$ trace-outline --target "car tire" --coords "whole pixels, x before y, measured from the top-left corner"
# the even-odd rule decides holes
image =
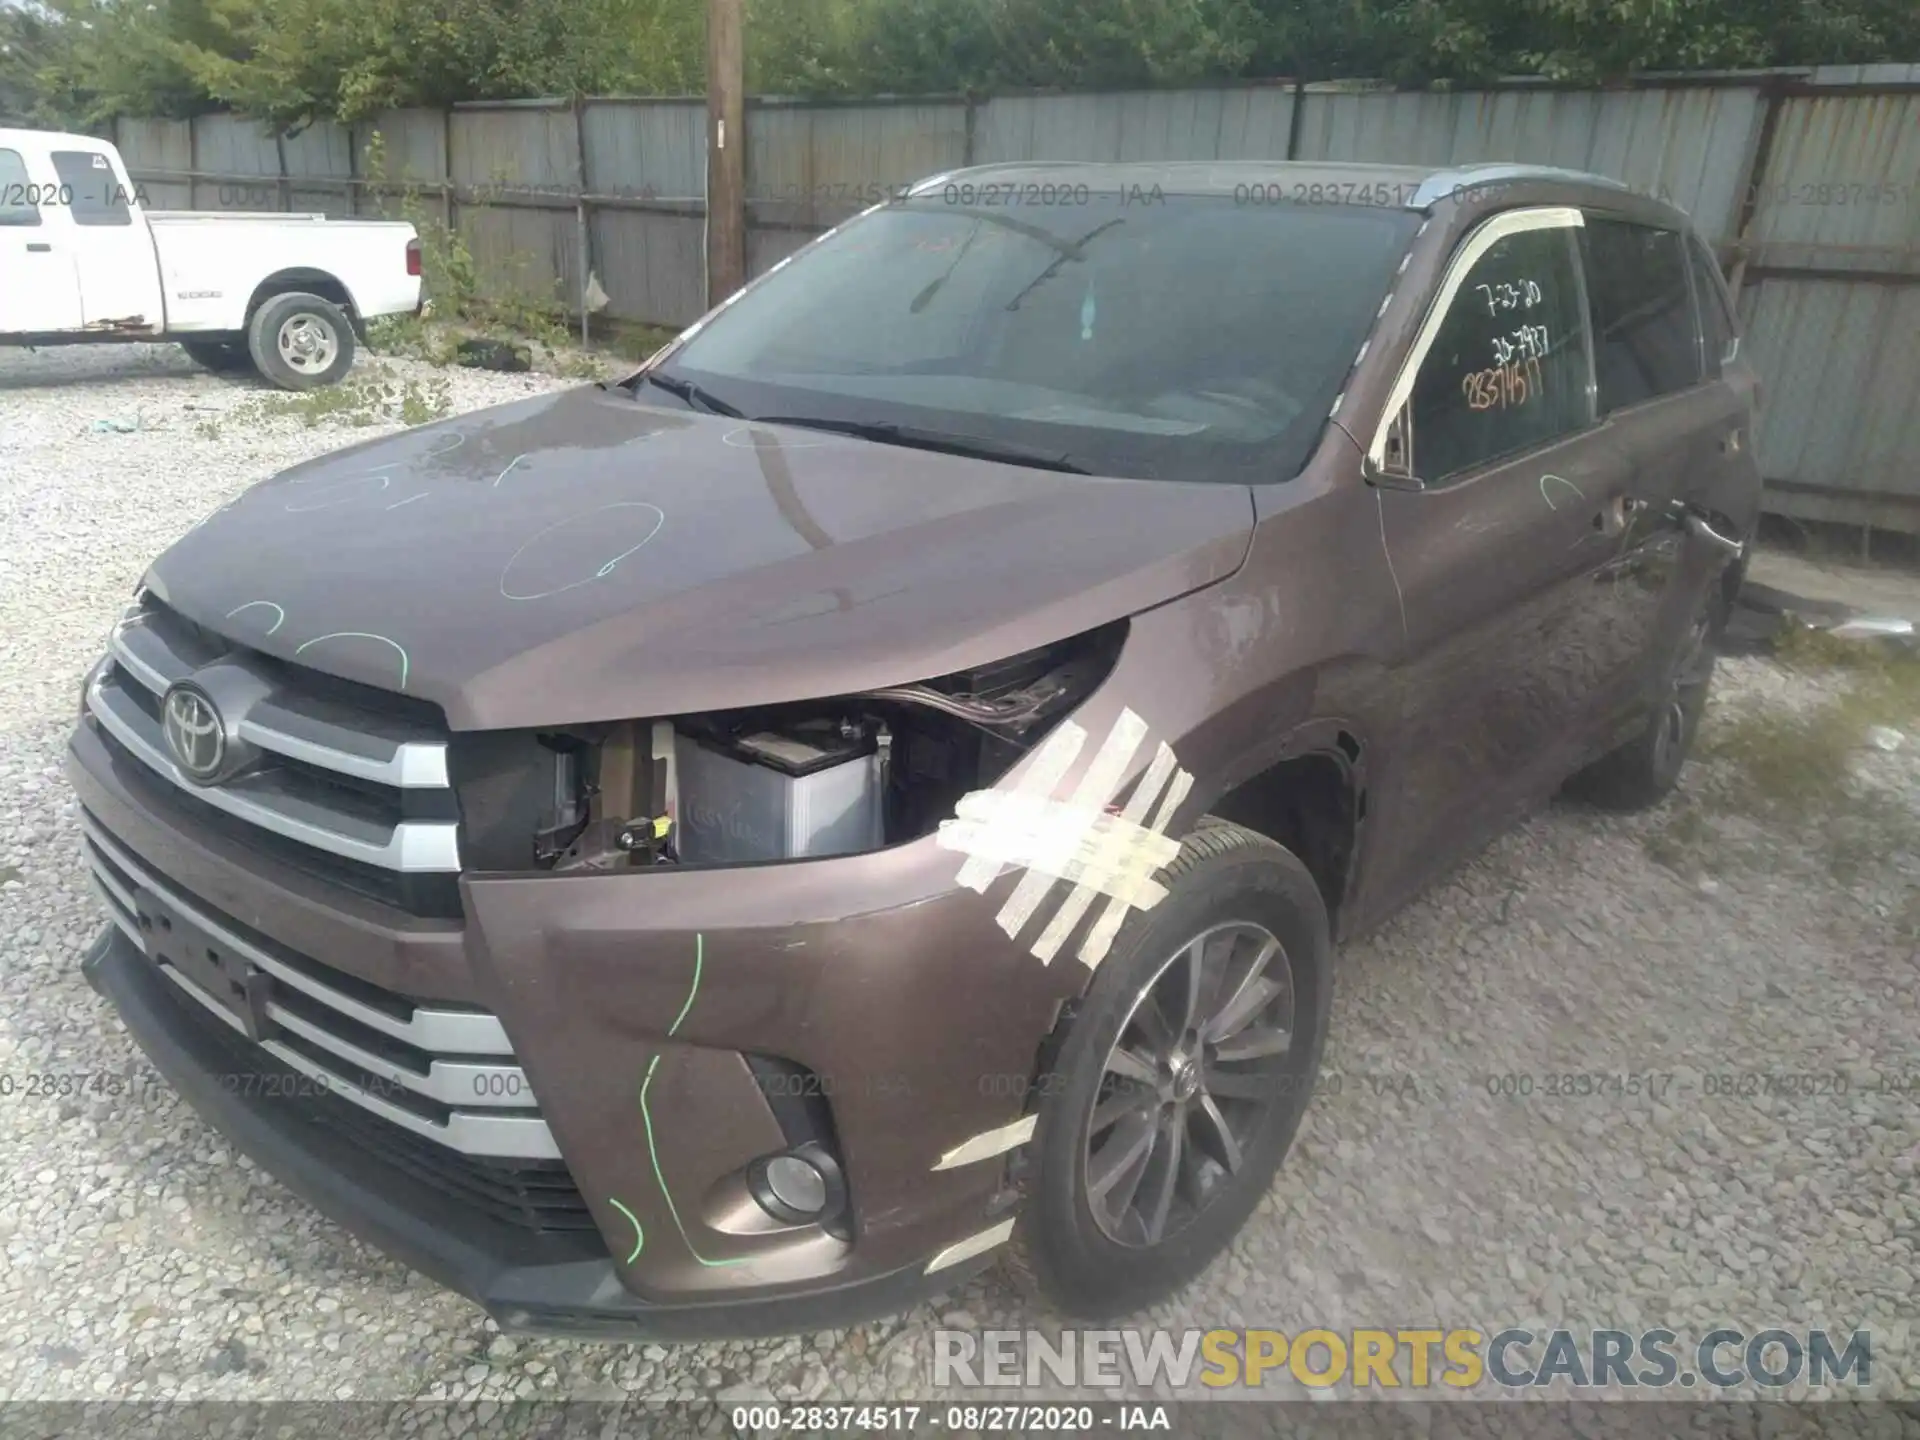
[[[1655,806],[1673,792],[1689,756],[1708,702],[1718,643],[1730,611],[1731,591],[1717,583],[1702,597],[1669,672],[1660,698],[1637,735],[1575,774],[1564,787],[1569,795],[1604,809],[1619,811],[1643,810]]]
[[[342,309],[323,297],[300,291],[271,296],[253,313],[248,330],[248,349],[260,373],[280,388],[297,392],[334,384],[345,375],[354,361],[356,342],[351,323]]]
[[[237,373],[254,369],[254,362],[246,342],[238,339],[222,340],[202,339],[180,341],[181,347],[190,358],[204,368],[215,373]]]
[[[1331,946],[1326,908],[1312,875],[1290,851],[1241,827],[1208,816],[1183,840],[1180,853],[1157,877],[1169,893],[1156,907],[1131,912],[1040,1080],[1040,1101],[1023,1211],[1006,1264],[1023,1286],[1067,1314],[1091,1320],[1128,1314],[1172,1295],[1197,1278],[1229,1243],[1262,1199],[1298,1128],[1318,1071],[1331,1000]],[[1178,1040],[1161,1027],[1171,1017],[1181,1020]]]

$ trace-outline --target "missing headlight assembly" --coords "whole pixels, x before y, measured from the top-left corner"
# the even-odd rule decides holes
[[[659,864],[699,865],[752,863],[863,852],[918,838],[951,817],[962,794],[990,785],[1107,676],[1125,638],[1123,621],[991,664],[934,679],[836,697],[723,713],[535,732],[465,736],[456,765],[470,852],[484,869],[600,870]]]

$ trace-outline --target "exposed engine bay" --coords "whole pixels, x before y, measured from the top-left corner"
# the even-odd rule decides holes
[[[944,677],[849,695],[718,714],[463,737],[454,759],[471,863],[485,870],[604,870],[637,866],[753,863],[870,851],[925,836],[953,815],[962,795],[991,785],[1106,677],[1118,655],[1127,627],[1120,622],[983,667]]]

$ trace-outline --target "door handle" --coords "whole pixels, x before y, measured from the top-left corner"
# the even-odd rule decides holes
[[[49,243],[41,242],[28,242],[25,248],[30,253],[51,253],[53,247]]]
[[[1689,534],[1730,555],[1739,555],[1744,549],[1742,543],[1719,532],[1699,513],[1690,509],[1685,515],[1684,524]]]

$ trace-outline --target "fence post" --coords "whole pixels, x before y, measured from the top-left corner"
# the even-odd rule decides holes
[[[1763,108],[1760,125],[1741,172],[1732,246],[1734,262],[1727,279],[1738,315],[1741,306],[1749,242],[1785,99],[1786,77],[1773,73],[1763,80],[1761,90]]]
[[[576,93],[573,97],[572,110],[575,137],[576,171],[579,188],[576,205],[577,287],[580,310],[580,334],[583,348],[589,344],[589,320],[588,295],[591,260],[588,203],[586,196],[589,189],[584,132],[582,97]]]

